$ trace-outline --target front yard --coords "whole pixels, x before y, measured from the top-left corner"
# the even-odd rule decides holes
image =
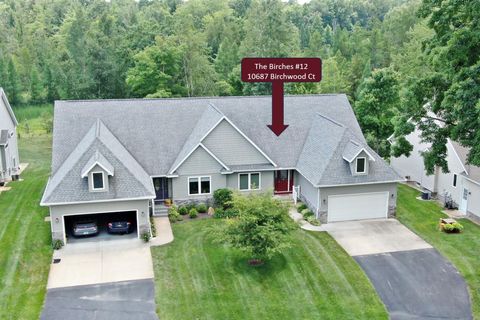
[[[260,267],[252,267],[247,265],[245,256],[236,250],[212,243],[209,237],[208,226],[213,223],[223,223],[222,221],[208,219],[172,225],[175,241],[167,246],[152,248],[155,275],[157,311],[160,319],[388,319],[386,310],[366,276],[353,259],[326,233],[310,232],[299,230],[294,232],[294,246],[283,255]]]
[[[446,216],[441,211],[441,206],[437,203],[432,201],[426,202],[415,199],[420,193],[416,190],[404,185],[399,185],[397,214],[400,221],[417,234],[432,245],[458,269],[467,282],[472,302],[473,315],[475,319],[480,319],[480,227],[466,219],[462,219],[459,221],[464,227],[463,233],[459,234],[448,234],[438,231],[438,225],[439,219]]]
[[[37,319],[41,311],[45,294],[51,255],[50,225],[44,221],[44,217],[48,215],[48,209],[39,207],[39,202],[49,174],[51,145],[51,138],[46,135],[24,138],[20,139],[20,154],[21,162],[28,162],[30,165],[22,175],[24,181],[8,183],[11,190],[0,193],[0,213],[1,217],[0,230],[0,319]]]

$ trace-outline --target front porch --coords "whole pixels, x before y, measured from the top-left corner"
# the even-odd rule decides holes
[[[172,183],[171,178],[163,177],[153,177],[153,181],[156,197],[152,202],[152,206],[153,216],[168,216],[168,209],[170,205],[168,203],[172,201]]]

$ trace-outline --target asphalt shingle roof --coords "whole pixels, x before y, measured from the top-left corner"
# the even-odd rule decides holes
[[[74,150],[52,176],[48,183],[42,199],[42,204],[54,204],[72,202],[80,202],[110,200],[114,199],[151,198],[155,196],[152,180],[149,176],[105,125],[100,120],[96,120],[82,139],[76,146]],[[82,178],[82,171],[92,158],[101,153],[108,164],[115,168],[115,179],[109,179],[108,192],[89,192],[88,183],[87,178]]]
[[[353,111],[345,94],[284,96],[285,122],[289,126],[278,138],[267,126],[271,121],[271,96],[156,99],[62,101],[55,102],[53,139],[52,176],[49,185],[58,186],[66,176],[79,162],[83,161],[82,169],[94,154],[90,147],[95,139],[94,125],[101,118],[101,124],[116,142],[106,150],[98,149],[115,169],[115,181],[118,168],[109,155],[121,161],[123,166],[139,179],[146,194],[153,191],[150,176],[168,175],[216,124],[224,117],[228,119],[281,168],[298,168],[301,173],[314,184],[332,183],[337,184],[400,180],[394,171],[367,146]],[[353,178],[351,173],[342,169],[349,164],[342,158],[348,143],[354,140],[375,156],[376,161],[371,166],[372,174]],[[117,154],[129,154],[127,163]]]
[[[113,176],[114,174],[114,168],[112,164],[99,152],[97,151],[88,161],[85,165],[82,170],[82,177],[85,177],[89,172],[95,165],[99,165],[101,167]]]

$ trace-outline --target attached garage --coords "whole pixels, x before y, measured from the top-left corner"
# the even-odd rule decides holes
[[[64,233],[66,236],[66,243],[70,243],[88,241],[100,241],[117,239],[134,238],[138,238],[138,224],[137,211],[123,211],[121,212],[108,212],[68,215],[64,215]],[[73,230],[77,222],[86,226],[90,223],[97,227],[97,234],[82,236],[75,236]],[[109,234],[108,229],[108,224],[114,224],[121,221],[129,222],[129,230],[128,234]]]
[[[388,208],[389,194],[388,190],[383,192],[360,193],[352,194],[332,195],[328,196],[328,222],[334,222],[352,220],[374,219],[379,218],[387,218],[388,214]]]

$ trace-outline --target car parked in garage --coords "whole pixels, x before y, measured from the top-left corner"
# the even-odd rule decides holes
[[[113,234],[113,233],[120,234],[126,234],[131,233],[133,228],[132,229],[133,225],[131,222],[124,220],[120,220],[118,221],[114,221],[108,222],[107,227],[107,229],[108,233]]]
[[[94,236],[98,234],[99,232],[98,226],[96,220],[91,219],[89,220],[79,220],[74,222],[73,225],[72,229],[73,233],[73,236],[77,237],[84,236]]]

